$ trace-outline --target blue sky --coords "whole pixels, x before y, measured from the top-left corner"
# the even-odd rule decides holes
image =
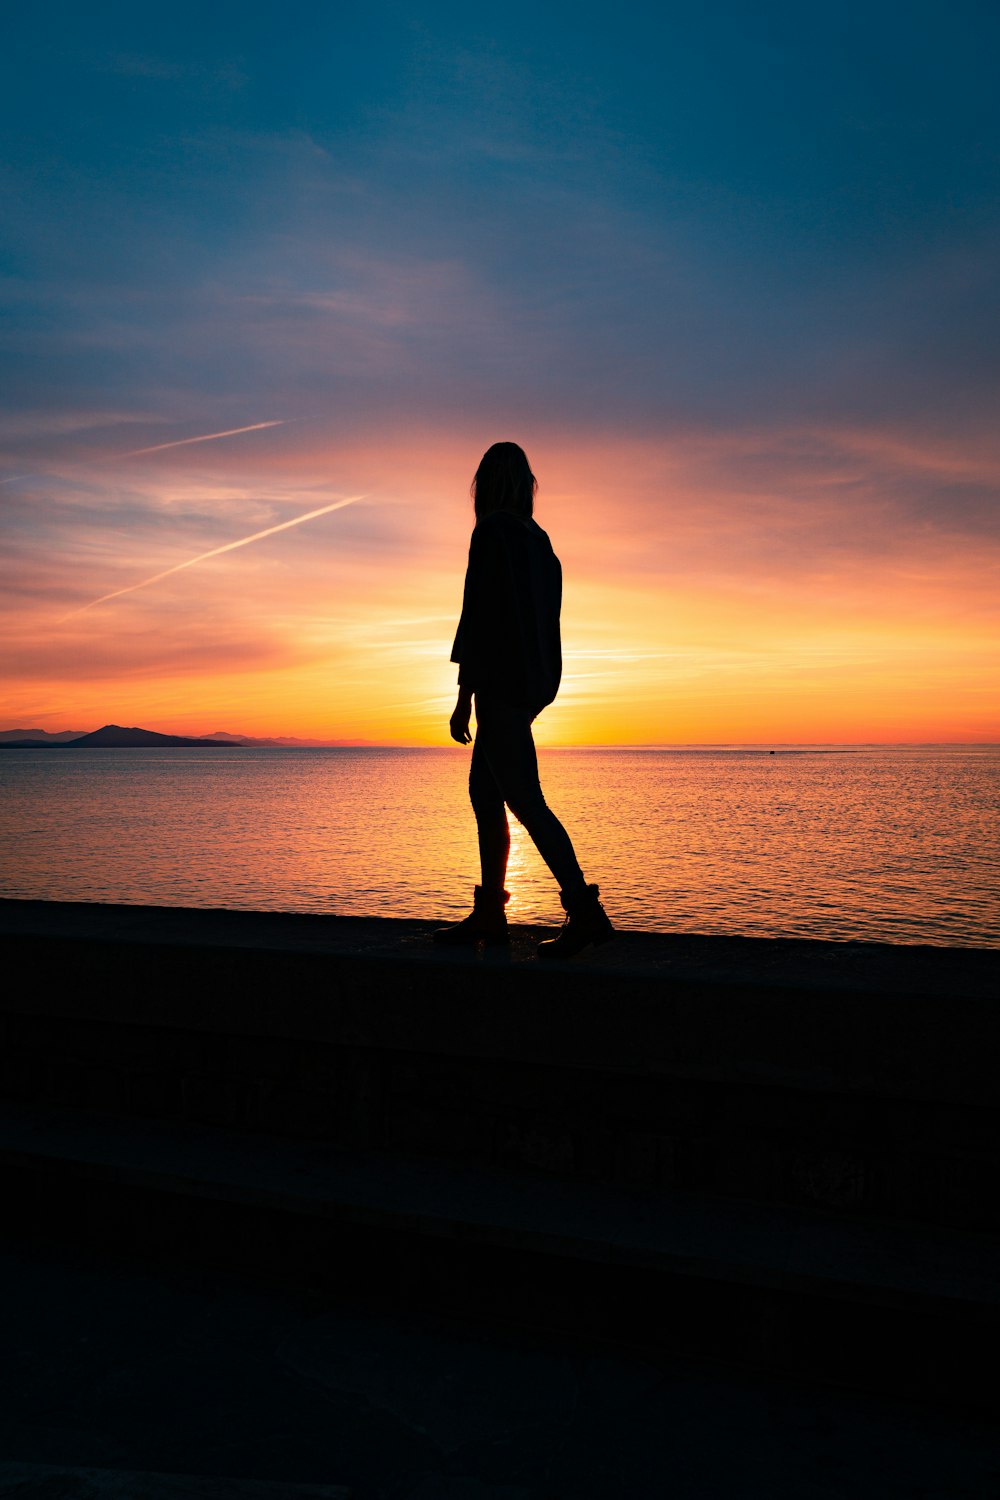
[[[193,382],[209,407],[332,399],[352,410],[375,397],[403,415],[466,411],[470,401],[530,412],[542,399],[555,420],[635,426],[815,416],[976,424],[996,400],[1000,191],[996,8],[984,5],[427,7],[43,5],[10,18],[5,84],[7,386],[16,404],[128,408],[183,401]],[[312,347],[303,361],[295,325],[319,316],[342,349]]]

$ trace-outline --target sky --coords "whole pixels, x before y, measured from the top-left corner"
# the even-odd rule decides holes
[[[40,4],[9,14],[1,72],[0,409],[0,727],[89,730],[108,721],[170,731],[445,745],[457,671],[449,662],[472,523],[468,485],[484,448],[501,439],[522,443],[540,483],[536,514],[564,565],[564,686],[535,729],[546,745],[1000,740],[1000,423],[1000,97],[995,78],[1000,11],[989,3],[920,3],[492,4]]]

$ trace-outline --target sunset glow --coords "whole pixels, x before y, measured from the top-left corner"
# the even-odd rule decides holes
[[[996,435],[996,195],[972,145],[994,127],[995,97],[979,62],[990,50],[898,30],[855,6],[821,47],[802,14],[790,10],[773,56],[737,6],[724,44],[709,23],[690,23],[678,61],[656,28],[622,48],[588,21],[532,50],[513,14],[502,29],[357,18],[336,38],[326,22],[274,53],[264,28],[235,54],[223,8],[194,39],[161,40],[153,22],[123,8],[105,34],[67,8],[67,43],[54,58],[26,23],[23,73],[46,87],[13,86],[5,106],[17,112],[5,387],[13,394],[0,426],[4,551],[1,727],[90,730],[108,721],[167,731],[444,746],[457,673],[449,662],[472,518],[467,486],[483,449],[499,438],[523,444],[541,483],[536,514],[564,564],[564,686],[536,727],[541,745],[1000,740],[1000,443]],[[64,88],[49,130],[33,118]],[[793,82],[808,59],[816,100]]]

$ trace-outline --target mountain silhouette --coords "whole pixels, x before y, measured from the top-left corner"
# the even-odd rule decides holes
[[[110,724],[67,743],[67,748],[98,748],[102,747],[125,748],[209,747],[220,748],[219,742],[211,739],[193,738],[165,734],[136,727],[124,727]]]
[[[30,741],[41,744],[65,742],[82,737],[87,731],[75,730],[68,730],[56,732],[30,728],[28,729],[13,729],[0,731],[0,744],[5,741]]]
[[[71,740],[61,741],[31,739],[0,741],[0,749],[41,749],[63,750],[97,748],[222,748],[224,743],[216,740],[169,735],[136,727],[125,727],[109,724],[100,729]]]
[[[165,734],[136,727],[130,728],[109,724],[94,732],[66,731],[55,733],[42,730],[0,730],[0,749],[97,748],[173,748],[182,747],[289,748],[354,748],[371,746],[374,742],[362,739],[320,740],[283,736],[256,738],[217,730],[208,736],[190,737]]]
[[[338,739],[332,740],[308,739],[286,736],[276,736],[264,738],[256,738],[244,735],[235,735],[225,731],[214,731],[207,738],[235,746],[269,748],[351,748],[372,746],[376,743],[365,739]]]

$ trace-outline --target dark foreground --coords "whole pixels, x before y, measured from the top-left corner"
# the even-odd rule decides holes
[[[306,1289],[223,1273],[156,1267],[75,1250],[17,1246],[0,1253],[5,1352],[0,1425],[0,1494],[31,1500],[332,1500],[336,1498],[406,1500],[758,1500],[994,1500],[1000,1486],[1000,1452],[995,1428],[984,1421],[911,1403],[583,1338],[560,1339],[418,1309],[383,1309],[349,1289]]]
[[[32,1483],[63,1484],[42,1462],[114,1471],[65,1481],[76,1488],[0,1489],[17,1494],[225,1494],[218,1476],[349,1487],[353,1495],[985,1495],[997,1492],[994,1355],[1000,1321],[996,953],[636,934],[554,973],[531,961],[533,933],[518,931],[512,955],[443,955],[428,945],[429,924],[2,901],[5,971],[0,1152],[9,1232],[4,1286],[15,1307],[4,1454],[35,1465]],[[148,1471],[216,1476],[204,1481],[149,1480]]]

